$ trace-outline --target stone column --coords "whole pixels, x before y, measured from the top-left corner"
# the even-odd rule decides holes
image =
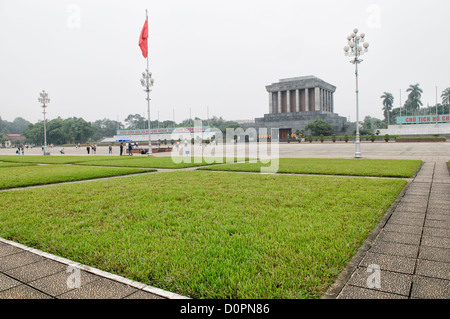
[[[273,93],[271,92],[269,92],[269,113],[272,114],[276,112],[274,112],[273,103]]]
[[[331,112],[331,94],[332,94],[330,90],[328,93],[328,112]]]
[[[331,112],[334,113],[334,93],[331,93]]]
[[[290,90],[287,90],[286,93],[286,109],[287,113],[290,113],[291,111],[290,94]]]
[[[315,89],[314,87],[315,93],[315,101],[314,110],[316,111],[320,111],[321,107],[321,94],[320,89],[321,88],[317,87]]]
[[[300,112],[300,91],[301,90],[297,89],[295,91],[295,97],[296,103],[295,112]]]
[[[331,112],[331,97],[332,93],[330,90],[328,93],[328,111]]]
[[[309,92],[308,88],[305,88],[305,111],[310,111],[309,106]]]
[[[282,96],[281,91],[278,91],[277,93],[278,97],[277,101],[278,103],[277,102],[278,113],[282,113]]]

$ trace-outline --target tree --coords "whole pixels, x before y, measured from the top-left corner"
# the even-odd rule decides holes
[[[450,87],[448,88],[443,91],[441,96],[442,100],[442,104],[450,104]]]
[[[370,116],[366,116],[363,121],[361,127],[360,131],[361,135],[370,135],[374,133],[377,129],[381,128],[382,124],[382,122],[380,119],[374,118]]]
[[[421,101],[421,95],[423,91],[419,86],[418,82],[417,84],[411,85],[409,87],[406,91],[409,92],[408,98],[406,102],[405,103],[405,108],[408,109],[417,114],[418,109],[423,105]]]
[[[85,143],[93,137],[95,130],[91,123],[87,122],[83,119],[74,117],[63,120],[59,117],[57,118],[46,122],[47,143],[57,145],[79,143]],[[28,142],[40,145],[44,142],[44,121],[40,121],[35,124],[29,124],[28,129],[23,132]]]
[[[383,108],[385,119],[387,122],[387,124],[390,124],[390,114],[393,106],[394,98],[392,94],[388,92],[384,92],[384,93],[381,97],[383,100]]]
[[[405,91],[408,92],[409,92],[408,98],[411,98],[416,97],[420,99],[423,92],[424,91],[420,88],[418,83],[416,84],[408,86],[410,87]]]
[[[411,98],[410,101],[409,108],[410,106],[411,111],[415,112],[416,116],[418,112],[418,111],[423,104],[422,103],[419,97],[415,96]]]
[[[126,117],[125,122],[127,126],[126,128],[131,130],[142,129],[146,128],[146,123],[148,123],[148,120],[147,120],[142,116],[139,114],[129,114],[127,118]]]
[[[328,135],[332,132],[334,131],[334,127],[328,123],[320,120],[316,120],[312,122],[310,122],[307,126],[306,124],[305,130],[309,130],[316,136],[318,136],[322,134],[324,135]]]
[[[122,123],[121,122],[110,120],[105,118],[102,120],[98,120],[92,123],[91,123],[93,128],[95,129],[95,134],[94,132],[93,139],[94,141],[98,141],[105,137],[110,137],[116,135],[117,130],[123,129],[124,127]]]
[[[0,118],[0,131],[5,134],[21,134],[27,129],[30,122],[29,122],[21,117],[17,117],[11,122],[5,121]]]

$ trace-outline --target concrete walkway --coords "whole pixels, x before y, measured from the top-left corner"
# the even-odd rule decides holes
[[[392,210],[374,233],[368,240],[328,292],[324,298],[357,299],[450,299],[450,176],[446,162],[426,162]]]
[[[450,177],[446,162],[427,161],[385,217],[383,221],[359,251],[324,297],[341,299],[406,298],[450,298]],[[185,299],[185,297],[108,273],[8,241],[0,238],[0,299],[47,299],[51,298],[64,299]]]
[[[0,299],[185,299],[185,297],[137,282],[90,267],[53,255],[0,238]]]

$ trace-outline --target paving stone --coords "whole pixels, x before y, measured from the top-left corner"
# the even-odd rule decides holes
[[[427,192],[423,194],[410,194],[409,192],[405,192],[407,193],[402,197],[402,200],[417,201],[427,201],[429,197],[429,196],[428,192]]]
[[[442,228],[436,228],[428,227],[424,227],[423,230],[423,235],[429,236],[442,237],[450,237],[450,229]]]
[[[337,299],[408,299],[405,296],[382,292],[374,289],[369,289],[348,285],[347,284],[339,295]]]
[[[425,207],[421,208],[421,207],[408,206],[410,207],[402,206],[397,206],[394,212],[395,213],[401,213],[406,214],[404,213],[415,214],[413,213],[425,215],[427,211],[427,208]]]
[[[424,225],[426,227],[442,228],[446,229],[450,229],[450,222],[437,220],[426,219]]]
[[[24,252],[24,250],[7,244],[3,243],[0,242],[0,258],[3,257],[13,254]]]
[[[415,234],[421,234],[422,232],[422,226],[405,225],[392,223],[387,223],[384,228],[384,230],[388,231],[404,233]]]
[[[412,275],[405,274],[386,271],[381,270],[379,276],[380,274],[380,288],[370,288],[367,282],[369,280],[369,282],[374,271],[368,272],[366,267],[358,267],[357,269],[350,279],[348,283],[350,285],[356,286],[360,287],[389,293],[393,293],[401,295],[408,296],[410,291],[412,280]]]
[[[449,197],[448,199],[449,193],[433,193],[433,191],[430,195],[429,199],[430,203],[428,204],[439,205],[448,205],[450,201]]]
[[[0,291],[6,290],[11,288],[22,284],[22,283],[4,274],[0,273]]]
[[[51,297],[31,287],[24,285],[20,285],[0,292],[0,299],[51,299]]]
[[[429,186],[428,187],[420,188],[413,188],[411,187],[407,190],[406,195],[423,196],[429,196],[430,191]]]
[[[411,298],[418,299],[450,299],[450,281],[441,279],[432,278],[417,276],[413,276],[413,282],[411,292]]]
[[[431,193],[430,197],[430,201],[428,206],[438,206],[447,207],[450,205],[450,201],[448,197],[449,195],[449,193],[436,194],[437,193]]]
[[[65,293],[73,289],[68,283],[69,277],[75,273],[69,272],[64,271],[30,282],[29,285],[46,293],[52,296],[57,296],[61,294]],[[84,271],[80,271],[80,283],[81,287],[91,282],[99,279],[100,277]]]
[[[58,296],[58,299],[120,299],[130,295],[135,292],[137,292],[137,289],[124,284],[107,279],[103,278],[98,279],[77,289],[74,289],[68,292]]]
[[[432,190],[435,191],[446,192],[450,192],[450,186],[446,185],[434,185],[433,183]]]
[[[416,259],[407,257],[379,254],[368,252],[360,264],[360,266],[364,267],[368,267],[370,265],[374,264],[379,265],[381,270],[391,271],[408,274],[413,274],[415,269]]]
[[[427,246],[435,247],[444,248],[450,249],[450,238],[443,237],[439,237],[431,236],[424,235],[423,237],[422,235],[422,245]]]
[[[435,261],[446,262],[450,262],[450,249],[433,247],[423,246],[421,246],[419,250],[419,259],[422,259]]]
[[[408,207],[408,206],[421,207],[427,207],[428,205],[428,197],[426,196],[422,197],[424,198],[418,199],[412,199],[407,197],[401,198],[403,199],[399,202],[399,206],[403,206]]]
[[[418,245],[412,245],[399,243],[379,241],[376,241],[369,251],[373,253],[378,253],[382,254],[400,256],[414,258],[418,255]]]
[[[450,222],[450,214],[442,214],[434,213],[431,213],[427,214],[426,218],[432,220],[437,220],[446,221]]]
[[[21,281],[26,283],[63,271],[67,269],[67,265],[47,259],[42,260],[31,264],[5,271],[5,273]]]
[[[421,237],[419,234],[413,234],[394,232],[387,231],[383,230],[378,237],[377,240],[395,242],[408,244],[419,245]]]
[[[447,263],[435,261],[419,259],[417,264],[416,273],[418,275],[448,280],[450,280],[450,263]]]
[[[168,299],[151,293],[140,290],[124,298],[125,299]]]
[[[431,214],[431,215],[435,214],[447,216],[450,216],[450,210],[435,209],[431,209],[427,211],[427,214]]]
[[[428,207],[428,211],[433,212],[435,212],[443,214],[448,214],[450,210],[450,205],[446,204],[440,204],[430,203],[430,204]]]
[[[391,219],[395,220],[398,219],[420,219],[422,222],[422,224],[424,219],[425,219],[426,214],[426,210],[422,212],[416,212],[396,210],[393,214],[392,213]]]
[[[423,218],[418,218],[420,219],[407,217],[401,215],[397,217],[394,213],[389,220],[388,223],[392,223],[405,225],[416,226],[422,226],[424,222]]]
[[[0,258],[0,271],[4,271],[15,268],[30,264],[42,260],[42,259],[43,258],[38,255],[25,251],[23,251],[23,252],[15,254],[5,256]]]

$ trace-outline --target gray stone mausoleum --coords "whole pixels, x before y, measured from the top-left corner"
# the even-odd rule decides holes
[[[339,135],[352,134],[355,125],[348,123],[346,118],[334,113],[334,94],[336,87],[314,76],[305,76],[278,80],[279,82],[266,86],[269,96],[269,113],[265,114],[263,118],[256,118],[254,123],[242,124],[244,128],[254,127],[258,132],[260,128],[266,128],[269,135],[272,128],[279,128],[279,139],[285,139],[291,134],[298,130],[304,130],[306,125],[316,120],[321,120],[330,124],[334,127],[334,134]]]

